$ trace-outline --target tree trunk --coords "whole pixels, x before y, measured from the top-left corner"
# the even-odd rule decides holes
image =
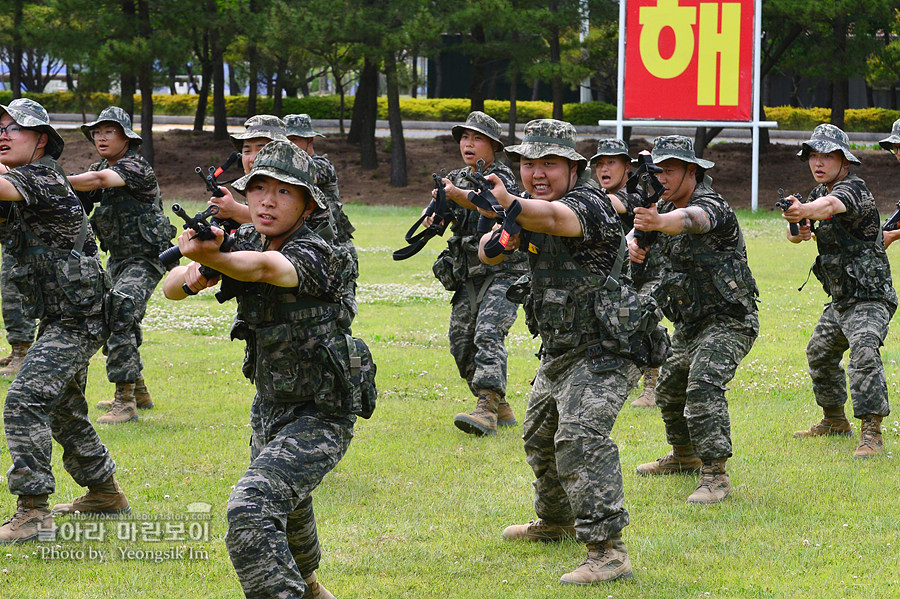
[[[173,64],[168,67],[168,84],[170,88],[170,95],[177,95],[176,80],[176,70],[174,64]]]
[[[554,119],[563,120],[563,94],[564,92],[562,78],[557,72],[551,79],[553,108],[552,113]],[[552,64],[559,68],[561,61],[560,38],[559,27],[555,25],[550,27],[550,38],[549,42],[550,60]]]
[[[406,187],[408,183],[405,143],[399,101],[399,84],[397,78],[397,69],[394,55],[387,55],[385,59],[385,72],[387,83],[388,112],[391,135],[391,167],[390,186],[395,187]]]
[[[377,65],[367,57],[364,61],[363,69],[360,74],[360,81],[354,105],[348,142],[360,144],[361,167],[365,169],[375,169],[378,163],[375,142],[375,132],[377,113],[377,97],[378,75]]]
[[[134,122],[134,97],[136,89],[136,83],[134,75],[124,70],[121,74],[121,94],[120,103],[121,107]]]
[[[257,113],[257,103],[259,79],[258,75],[257,54],[257,45],[251,44],[248,48],[248,109],[247,118]]]
[[[9,68],[10,84],[13,99],[21,98],[22,76],[22,66],[23,52],[21,36],[22,26],[24,16],[23,13],[24,2],[21,0],[17,0],[15,4],[13,16],[13,25],[11,31],[12,42],[11,57]]]
[[[339,118],[339,131],[341,136],[345,135],[344,121],[345,113],[345,90],[340,76],[333,70],[335,74],[335,86],[340,99]]]
[[[698,127],[696,131],[695,146],[695,154],[698,158],[702,158],[705,150],[714,138],[722,132],[723,128],[721,127],[712,127],[708,128],[704,127]]]
[[[212,71],[212,66],[209,57],[209,32],[205,30],[201,41],[202,47],[196,52],[201,65],[201,84],[198,92],[197,109],[193,126],[194,131],[202,131],[205,122]]]
[[[228,138],[225,97],[224,48],[221,44],[218,29],[213,29],[210,33],[210,41],[211,59],[213,71],[213,107],[214,129],[214,140],[224,140]]]
[[[141,151],[144,158],[152,166],[154,162],[154,149],[152,128],[153,124],[153,57],[144,55],[142,58],[138,73],[141,92],[141,130],[142,144]],[[139,35],[144,40],[149,41],[153,34],[149,11],[148,0],[138,0],[137,6],[138,10]]]
[[[412,76],[411,78],[412,80],[410,92],[410,96],[414,99],[417,98],[418,78],[418,61],[416,56],[412,56],[411,61],[412,59]]]
[[[440,98],[442,82],[442,64],[441,55],[439,51],[433,59],[434,75],[434,90],[429,87],[427,95],[428,98]]]
[[[234,64],[228,63],[228,70],[229,92],[229,96],[236,96],[241,95],[241,90],[238,84],[235,72]]]
[[[271,86],[270,85],[273,101],[273,105],[272,114],[279,117],[282,115],[282,90],[284,74],[284,65],[282,61],[279,61],[275,77]]]
[[[510,103],[508,127],[507,145],[512,145],[517,143],[516,129],[517,119],[517,105],[518,69],[511,69],[510,74],[509,93],[510,99]]]
[[[478,50],[471,56],[472,68],[472,78],[469,90],[470,101],[471,101],[470,111],[484,111],[484,90],[486,63],[483,50]],[[482,48],[485,43],[485,36],[483,28],[480,24],[473,28],[471,34],[473,42]]]

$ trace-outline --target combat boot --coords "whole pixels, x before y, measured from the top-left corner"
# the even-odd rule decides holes
[[[100,484],[88,485],[88,492],[84,495],[77,498],[71,503],[63,504],[58,504],[52,509],[53,514],[67,515],[75,513],[105,515],[114,515],[131,514],[131,509],[126,496],[119,486],[113,475]]]
[[[658,374],[658,368],[649,368],[644,371],[643,386],[643,390],[639,397],[631,403],[631,407],[642,408],[652,408],[657,407],[655,399],[655,390]]]
[[[472,413],[461,413],[456,415],[454,419],[455,426],[464,432],[478,436],[495,435],[497,431],[499,399],[499,394],[493,391],[485,390],[479,390],[476,407]]]
[[[303,579],[307,585],[307,589],[302,596],[301,599],[335,599],[335,596],[317,581],[317,577],[316,572],[313,572],[311,576]]]
[[[719,502],[725,499],[730,493],[731,488],[730,479],[725,469],[726,457],[714,460],[704,461],[701,470],[701,480],[696,490],[688,497],[687,502],[692,503],[710,504]]]
[[[589,585],[597,583],[608,582],[632,577],[633,573],[631,563],[620,534],[600,543],[587,543],[588,552],[586,559],[576,570],[563,575],[560,579],[560,584]]]
[[[0,376],[7,378],[14,378],[20,369],[23,363],[28,350],[32,346],[32,342],[11,342],[12,350],[7,363],[0,371]]]
[[[823,408],[824,416],[820,422],[811,426],[808,430],[801,430],[794,433],[794,437],[835,436],[852,436],[852,428],[850,423],[846,417],[842,406],[839,407],[827,407]]]
[[[575,527],[570,525],[566,526],[555,524],[539,519],[526,524],[509,526],[502,532],[504,540],[550,542],[559,541],[571,538],[575,538]]]
[[[18,497],[17,504],[17,509],[13,516],[0,527],[0,544],[10,544],[24,542],[37,539],[44,540],[55,540],[56,527],[48,503],[48,494],[40,495],[23,495]]]
[[[108,411],[97,419],[97,423],[114,424],[124,423],[134,420],[138,420],[136,402],[134,394],[135,383],[116,383],[116,389],[113,401]]]
[[[685,473],[690,474],[698,472],[702,466],[702,462],[696,455],[692,446],[677,447],[673,446],[673,451],[653,462],[642,464],[637,467],[637,474],[644,476],[653,476]]]
[[[510,405],[504,397],[501,397],[499,401],[497,417],[498,418],[497,425],[499,427],[513,427],[517,425],[517,420]]]
[[[134,396],[136,403],[136,407],[139,409],[150,409],[154,407],[152,399],[143,377],[141,377],[135,381],[134,392]],[[97,408],[105,410],[109,410],[113,403],[113,400],[104,400],[97,403]]]
[[[871,458],[882,453],[883,449],[883,442],[880,425],[883,418],[882,416],[870,414],[862,417],[861,436],[860,443],[853,454],[853,458]]]

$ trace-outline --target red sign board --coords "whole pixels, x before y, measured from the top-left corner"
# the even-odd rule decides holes
[[[624,119],[752,121],[752,76],[754,40],[754,0],[628,0],[626,6],[625,69],[623,115]]]

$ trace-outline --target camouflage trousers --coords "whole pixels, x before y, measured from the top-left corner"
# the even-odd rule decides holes
[[[312,403],[300,405],[263,402],[257,397],[251,410],[251,464],[230,495],[227,508],[228,530],[225,540],[234,567],[247,599],[302,597],[306,587],[303,577],[309,577],[318,567],[321,552],[318,540],[311,493],[345,454],[352,438],[355,418],[329,417],[320,413]]]
[[[556,524],[567,525],[574,523],[578,540],[583,543],[598,543],[618,534],[628,523],[628,514],[624,506],[624,490],[618,448],[609,436],[618,414],[640,374],[640,369],[632,361],[613,355],[588,356],[584,354],[570,361],[566,355],[554,360],[543,358],[535,379],[524,421],[523,435],[526,458],[535,475],[535,511],[540,518]],[[559,360],[569,360],[558,375]]]
[[[349,240],[345,242],[336,244],[335,248],[341,260],[342,268],[341,276],[342,280],[341,304],[343,309],[348,313],[350,322],[347,324],[348,328],[358,313],[358,305],[356,299],[357,280],[359,276],[358,255],[354,244]]]
[[[449,328],[450,351],[455,360],[461,377],[465,379],[473,395],[477,396],[479,390],[490,390],[505,396],[507,381],[507,354],[505,340],[516,319],[518,306],[506,299],[506,291],[517,277],[495,276],[486,289],[482,290],[484,278],[475,279],[461,286],[453,295]],[[479,295],[483,290],[483,296],[478,304]]]
[[[2,318],[9,342],[30,343],[34,341],[37,325],[36,320],[25,315],[22,309],[23,303],[20,291],[9,279],[9,272],[15,262],[14,258],[3,247],[0,251],[0,303],[2,303]]]
[[[887,304],[881,301],[859,301],[842,312],[838,312],[831,303],[826,307],[815,328],[806,350],[815,398],[818,405],[823,407],[843,407],[847,399],[847,379],[849,376],[850,394],[855,418],[870,414],[887,416],[890,412],[886,379],[880,351],[888,332],[892,311]],[[850,349],[846,376],[841,364],[842,355]]]
[[[135,304],[135,326],[127,332],[111,334],[106,345],[107,360],[106,365],[108,381],[114,383],[131,383],[140,378],[143,366],[139,351],[142,340],[141,322],[145,314],[148,302],[162,277],[161,268],[149,259],[142,257],[135,257],[124,259],[109,259],[107,267],[115,289],[132,297]]]
[[[5,431],[12,462],[7,477],[10,492],[16,495],[32,495],[55,492],[55,481],[51,468],[51,437],[63,447],[63,466],[80,487],[103,482],[115,472],[115,465],[88,417],[88,407],[84,396],[89,360],[102,344],[105,330],[101,317],[90,317],[87,321],[73,322],[48,317],[42,320],[37,339],[27,354],[24,363],[8,390],[4,410]],[[91,332],[103,331],[100,335]]]
[[[660,408],[669,444],[676,447],[693,446],[697,456],[703,460],[731,457],[730,420],[725,392],[741,361],[751,349],[760,329],[756,312],[739,319],[721,315],[690,330],[681,324],[676,324],[672,340],[672,354],[660,369],[656,390],[656,401]]]

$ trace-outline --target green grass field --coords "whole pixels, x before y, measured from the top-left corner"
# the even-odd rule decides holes
[[[418,210],[348,205],[360,258],[359,313],[353,332],[368,341],[378,365],[379,406],[371,420],[359,420],[349,453],[313,495],[324,553],[319,579],[340,598],[517,598],[594,597],[635,598],[900,597],[900,478],[896,470],[898,419],[893,415],[885,420],[885,456],[866,462],[850,458],[857,439],[794,440],[790,434],[819,420],[806,370],[804,349],[826,297],[815,279],[798,293],[815,253],[814,245],[793,246],[783,239],[783,222],[772,214],[740,213],[753,270],[761,289],[760,338],[739,369],[729,391],[735,456],[727,464],[734,489],[731,498],[713,507],[686,504],[697,477],[639,478],[634,467],[668,452],[658,410],[622,409],[613,433],[621,454],[630,524],[624,534],[636,575],[632,580],[596,588],[562,587],[556,580],[581,562],[585,548],[573,542],[549,545],[507,543],[500,537],[504,526],[533,519],[531,473],[523,455],[520,426],[491,438],[470,438],[454,428],[451,417],[474,406],[448,352],[449,294],[432,278],[430,266],[442,245],[436,240],[411,260],[397,263],[390,259]],[[226,499],[248,462],[250,384],[239,374],[244,344],[227,340],[235,304],[220,306],[209,292],[179,303],[166,301],[158,289],[145,319],[144,372],[157,406],[135,423],[98,429],[118,465],[118,479],[142,520],[184,514],[189,502],[210,503],[209,538],[154,542],[142,534],[135,540],[108,525],[103,541],[77,540],[74,522],[66,530],[70,540],[0,547],[0,598],[242,598],[224,543]],[[509,397],[521,422],[537,360],[538,343],[530,338],[520,317],[509,338]],[[112,396],[113,385],[106,381],[102,354],[93,359],[87,393],[93,419],[101,414],[93,405]],[[892,330],[883,352],[892,397],[898,401],[898,335]],[[58,489],[51,501],[67,501],[83,492],[63,470],[58,445],[53,460]],[[9,517],[15,507],[4,478],[0,484],[0,516]],[[0,466],[5,473],[11,463],[3,438]]]

